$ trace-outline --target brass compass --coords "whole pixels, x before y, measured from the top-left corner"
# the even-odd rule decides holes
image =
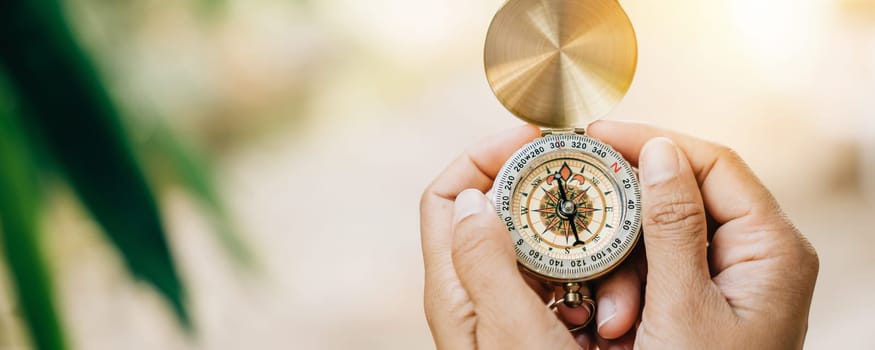
[[[637,61],[637,42],[630,22],[617,0],[508,0],[496,14],[488,31],[485,48],[485,64],[487,79],[496,96],[505,107],[520,119],[542,127],[542,137],[522,147],[505,163],[494,183],[494,206],[512,238],[519,264],[523,270],[538,279],[562,285],[566,295],[550,304],[551,309],[563,303],[570,307],[587,307],[591,318],[583,324],[571,327],[572,332],[581,329],[591,322],[595,314],[595,302],[580,292],[583,283],[609,273],[629,255],[640,237],[641,217],[639,186],[635,171],[621,155],[603,142],[585,135],[578,125],[604,116],[623,98],[633,79]]]

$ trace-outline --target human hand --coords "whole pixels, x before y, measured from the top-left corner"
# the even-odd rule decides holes
[[[818,270],[818,259],[813,248],[784,215],[775,200],[738,155],[725,147],[642,124],[600,121],[587,128],[589,134],[611,145],[629,160],[638,160],[642,192],[644,242],[647,258],[647,274],[643,317],[635,335],[635,347],[641,349],[800,349],[804,341],[810,305]],[[706,212],[716,225],[709,246]]]
[[[421,232],[426,274],[424,298],[426,315],[437,347],[443,349],[508,348],[555,349],[572,349],[587,348],[596,341],[596,335],[585,332],[572,338],[564,324],[545,306],[545,302],[564,292],[524,276],[519,272],[509,236],[483,192],[491,188],[494,178],[507,158],[521,146],[539,136],[539,129],[529,126],[523,126],[500,134],[470,149],[443,172],[423,194],[421,202]],[[600,344],[630,344],[634,333],[629,331],[640,314],[641,280],[633,264],[624,264],[614,273],[591,286],[598,290],[595,300],[600,305],[597,319]],[[560,306],[559,314],[569,324],[581,324],[590,315],[584,308],[570,309]],[[607,337],[620,339],[608,341]]]

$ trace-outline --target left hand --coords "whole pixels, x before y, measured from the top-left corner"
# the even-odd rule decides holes
[[[631,349],[634,333],[630,331],[640,314],[641,290],[641,274],[634,263],[625,263],[616,271],[595,284],[597,309],[596,333],[585,332],[572,337],[563,323],[544,304],[563,292],[522,275],[518,269],[510,238],[489,201],[482,193],[490,189],[497,173],[512,153],[539,135],[539,130],[531,126],[521,126],[502,133],[471,148],[447,168],[425,191],[420,202],[422,246],[425,265],[425,313],[438,349],[522,348],[565,349],[587,349],[596,343],[604,349],[615,343]],[[560,307],[560,317],[570,324],[580,324],[590,316],[584,308],[568,309]]]

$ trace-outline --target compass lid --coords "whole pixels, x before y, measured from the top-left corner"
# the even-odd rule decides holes
[[[509,0],[496,14],[488,30],[485,47],[484,58],[487,79],[498,100],[510,111],[525,121],[547,128],[570,128],[603,116],[619,103],[631,84],[637,65],[637,44],[635,34],[630,21],[617,0]]]

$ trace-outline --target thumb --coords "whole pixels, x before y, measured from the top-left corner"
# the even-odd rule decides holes
[[[460,281],[473,302],[477,325],[476,331],[479,348],[543,348],[546,340],[549,348],[578,349],[567,330],[530,287],[526,284],[517,267],[516,259],[506,227],[497,216],[492,206],[481,192],[469,188],[457,196],[454,211],[454,230],[452,254],[455,269]],[[526,332],[519,331],[526,328]]]
[[[639,168],[642,187],[643,228],[648,267],[647,297],[664,298],[674,296],[673,300],[687,300],[686,296],[700,295],[710,278],[707,262],[707,226],[703,202],[697,181],[687,159],[671,140],[662,137],[652,139],[644,145],[639,158]]]

